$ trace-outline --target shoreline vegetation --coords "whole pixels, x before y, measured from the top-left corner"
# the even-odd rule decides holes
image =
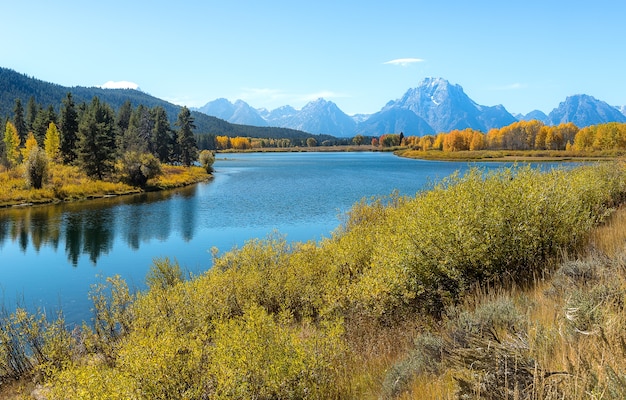
[[[622,399],[626,394],[626,318],[623,305],[626,301],[626,210],[626,166],[620,161],[542,172],[525,165],[486,174],[479,167],[452,177],[413,197],[391,196],[357,202],[331,237],[315,242],[289,244],[278,232],[214,257],[213,268],[197,276],[186,276],[180,265],[168,259],[156,259],[146,278],[148,290],[136,293],[119,277],[109,277],[90,291],[94,312],[92,323],[66,328],[61,312],[54,320],[41,311],[32,315],[22,309],[0,315],[0,380],[16,398],[85,398],[98,399],[199,398],[462,399],[590,398]]]
[[[48,204],[57,202],[83,200],[139,193],[149,191],[165,190],[182,187],[212,179],[212,174],[201,167],[187,167],[162,164],[162,174],[148,180],[144,187],[134,186],[120,181],[116,182],[99,180],[87,177],[78,167],[54,164],[48,182],[42,189],[31,189],[24,178],[24,167],[8,170],[0,171],[0,186],[4,189],[0,196],[0,208],[17,207]],[[486,162],[490,161],[511,162],[564,162],[607,161],[622,157],[626,152],[614,151],[516,150],[481,150],[446,152],[438,150],[421,151],[399,146],[386,148],[368,145],[347,145],[341,146],[296,147],[280,148],[259,148],[243,150],[231,149],[218,151],[222,154],[256,152],[346,152],[377,151],[392,152],[397,156],[414,159],[445,161],[475,161]]]
[[[210,180],[212,176],[205,168],[196,166],[189,167],[169,165],[161,165],[161,174],[148,180],[143,187],[131,185],[120,180],[116,181],[107,181],[90,178],[76,166],[69,166],[57,164],[52,167],[49,176],[48,183],[38,190],[28,186],[22,166],[12,170],[0,172],[0,186],[3,190],[0,194],[0,208],[32,206],[71,201],[77,201],[163,190],[178,188]]]
[[[408,148],[394,150],[394,154],[402,157],[429,160],[454,161],[488,161],[511,162],[545,162],[572,161],[576,162],[585,161],[596,161],[613,160],[625,155],[626,151],[579,151],[557,150],[470,150],[450,152],[445,152],[437,150],[415,150]]]
[[[396,155],[402,157],[416,159],[444,161],[471,161],[526,162],[544,161],[548,162],[567,161],[594,161],[613,160],[626,155],[626,151],[606,151],[592,150],[584,151],[550,150],[469,150],[450,152],[438,150],[416,150],[406,146],[383,147],[368,145],[336,145],[331,146],[301,147],[297,146],[280,148],[274,147],[243,149],[231,149],[217,150],[216,153],[226,154],[237,153],[295,152],[392,152]]]

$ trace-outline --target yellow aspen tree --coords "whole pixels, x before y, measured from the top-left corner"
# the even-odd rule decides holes
[[[486,147],[485,144],[485,135],[480,132],[476,131],[475,130],[472,134],[471,141],[469,145],[469,150],[474,151],[478,150],[482,150]]]
[[[433,143],[432,148],[436,150],[443,150],[443,142],[446,135],[445,133],[440,133],[438,134],[437,134]]]
[[[21,150],[23,160],[26,160],[33,149],[39,147],[37,141],[32,132],[29,132],[29,133],[26,139],[24,146]]]
[[[230,140],[228,136],[216,136],[216,141],[218,150],[219,149],[226,149],[230,148]]]
[[[431,135],[427,135],[420,138],[418,146],[424,151],[427,151],[431,149],[433,145],[434,139],[435,138]]]
[[[501,129],[495,128],[491,128],[487,134],[487,141],[489,149],[500,149],[502,148],[503,138],[503,133]]]
[[[546,140],[548,133],[548,132],[552,129],[548,126],[543,125],[540,129],[535,138],[534,149],[539,150],[545,150],[546,148]]]
[[[46,154],[50,160],[54,162],[58,162],[60,155],[60,137],[59,132],[56,126],[53,122],[50,122],[49,126],[46,132],[44,143],[44,147]]]
[[[556,149],[556,145],[557,141],[555,135],[555,133],[553,127],[549,127],[546,133],[545,144],[545,148],[548,150],[552,150]]]
[[[5,152],[7,161],[10,168],[15,167],[19,163],[20,157],[19,147],[20,143],[20,139],[17,130],[15,126],[12,122],[7,122],[5,129],[4,139],[5,147]]]

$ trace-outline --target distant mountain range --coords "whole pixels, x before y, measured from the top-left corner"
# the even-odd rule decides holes
[[[548,115],[538,110],[533,111],[525,115],[512,115],[502,105],[490,106],[480,105],[467,96],[460,85],[454,85],[441,78],[426,78],[415,88],[409,89],[400,99],[389,101],[379,112],[369,115],[348,116],[333,102],[319,99],[309,103],[299,110],[287,105],[271,111],[264,109],[255,109],[240,99],[234,103],[222,98],[210,102],[195,110],[235,123],[263,126],[276,126],[296,129],[318,134],[323,133],[338,137],[350,137],[360,134],[367,136],[379,136],[385,133],[400,133],[420,136],[458,129],[470,128],[486,132],[491,129],[506,126],[518,120],[526,120],[537,119],[549,125],[557,125],[564,122],[572,122],[579,127],[587,126],[607,122],[626,122],[626,106],[615,107],[587,95],[571,95]]]
[[[379,136],[383,134],[403,132],[405,136],[420,136],[458,129],[472,128],[486,132],[492,128],[498,128],[519,120],[537,119],[549,125],[571,122],[581,127],[607,122],[626,122],[626,106],[616,107],[587,95],[576,95],[568,97],[547,115],[537,110],[525,115],[511,115],[502,105],[490,106],[479,105],[467,96],[460,85],[454,85],[441,78],[426,78],[417,87],[408,90],[401,98],[390,101],[374,114],[348,116],[333,102],[320,99],[310,102],[299,110],[287,105],[273,110],[255,109],[240,99],[232,103],[225,99],[217,99],[193,111],[198,133],[209,133],[217,135],[301,139],[315,137],[318,142],[340,138],[349,138],[359,134],[366,136]],[[148,107],[163,106],[173,124],[181,107],[137,90],[129,89],[110,89],[78,87],[67,87],[45,82],[0,66],[0,117],[8,117],[12,115],[16,97],[20,98],[24,107],[31,96],[42,106],[53,105],[57,110],[67,92],[72,92],[75,102],[89,102],[96,95],[117,110],[127,99],[135,106],[142,104]]]

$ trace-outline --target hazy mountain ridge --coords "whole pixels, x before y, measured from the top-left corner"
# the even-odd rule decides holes
[[[534,110],[525,115],[519,114],[515,115],[516,118],[521,121],[539,120],[545,124],[550,125],[550,120],[547,114],[539,110]]]

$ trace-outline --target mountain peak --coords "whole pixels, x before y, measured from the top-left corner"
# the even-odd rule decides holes
[[[302,109],[303,110],[314,108],[332,108],[337,107],[336,104],[331,101],[328,101],[322,98],[318,98],[318,99],[311,101],[305,105]]]
[[[565,101],[560,103],[558,107],[551,112],[548,117],[553,125],[570,122],[574,123],[576,126],[581,127],[603,123],[608,121],[621,122],[626,122],[626,116],[614,107],[589,95],[583,94],[568,96]]]
[[[449,86],[450,86],[450,82],[445,79],[440,77],[426,77],[418,84],[418,88],[427,87]]]
[[[445,79],[429,77],[422,80],[417,87],[407,91],[402,98],[394,102],[390,102],[382,109],[401,108],[408,109],[427,122],[435,132],[445,132],[455,129],[471,128],[487,132],[490,128],[504,126],[517,120],[501,106],[488,107],[479,105],[469,98],[460,85],[451,83]]]

